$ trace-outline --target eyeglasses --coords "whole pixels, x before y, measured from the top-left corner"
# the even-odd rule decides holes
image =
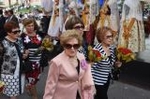
[[[12,33],[16,34],[21,32],[21,30],[14,30],[16,31],[12,31]]]
[[[75,49],[77,49],[81,46],[78,44],[72,44],[74,45],[70,44],[66,44],[63,46],[67,49],[71,49],[73,47]]]
[[[113,38],[113,35],[107,35],[106,38],[107,39]]]
[[[72,28],[77,29],[84,29],[84,26],[75,26]]]

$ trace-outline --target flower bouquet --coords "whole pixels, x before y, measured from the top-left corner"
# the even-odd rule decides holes
[[[2,81],[0,81],[0,93],[2,93],[5,85],[6,84]]]
[[[118,61],[123,62],[121,63],[126,63],[131,61],[134,60],[135,60],[135,55],[130,49],[122,47],[118,47],[117,50],[117,57]]]
[[[135,55],[130,49],[122,47],[118,47],[116,50],[117,54],[116,52],[117,56],[117,61],[115,62],[115,66],[113,70],[112,69],[113,78],[114,80],[118,80],[121,72],[121,68],[120,68],[122,64],[129,62],[133,60],[135,60]]]
[[[36,55],[40,53],[40,52],[44,50],[51,51],[54,49],[54,46],[52,42],[50,37],[49,36],[45,36],[43,40],[42,39],[42,43],[38,50],[33,54]]]
[[[101,61],[103,58],[100,52],[99,51],[94,49],[90,46],[88,46],[88,56],[87,57],[89,62],[92,63]]]

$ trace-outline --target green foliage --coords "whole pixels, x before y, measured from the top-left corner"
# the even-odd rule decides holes
[[[23,13],[21,14],[28,13],[29,13],[36,9],[36,10],[41,11],[41,7],[38,5],[34,5],[36,6],[31,6],[27,8],[23,7],[22,9],[18,9],[18,13]]]

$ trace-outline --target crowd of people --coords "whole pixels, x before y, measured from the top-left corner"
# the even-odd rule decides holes
[[[142,10],[140,0],[125,0],[123,6],[122,16],[120,17],[119,11],[117,9],[117,0],[105,0],[102,4],[97,0],[41,0],[41,5],[43,13],[43,18],[42,18],[39,26],[34,18],[26,18],[20,23],[17,18],[13,12],[13,9],[6,11],[3,15],[3,10],[0,10],[0,80],[5,83],[5,87],[3,93],[11,99],[17,99],[17,96],[22,94],[24,90],[34,99],[38,99],[38,95],[36,86],[44,69],[43,70],[44,65],[49,66],[48,76],[46,81],[45,90],[43,97],[43,99],[108,99],[107,92],[109,87],[110,81],[113,77],[112,74],[112,70],[115,66],[120,67],[122,63],[116,59],[116,46],[121,46],[130,49],[134,52],[139,52],[145,50],[145,43],[144,28],[142,18]],[[48,55],[44,56],[43,53],[44,50],[39,50],[45,37],[49,37],[55,49],[48,53]],[[93,49],[98,51],[104,58],[96,62],[89,62],[88,57],[88,46],[92,46]],[[42,63],[41,64],[42,56],[46,59],[45,64]],[[25,30],[20,30],[19,24],[22,24]],[[39,28],[42,27],[41,31]]]

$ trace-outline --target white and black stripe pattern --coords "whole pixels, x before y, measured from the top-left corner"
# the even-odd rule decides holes
[[[94,48],[94,49],[99,51],[102,55],[104,57],[105,57],[107,58],[105,58],[102,60],[98,62],[93,64],[92,69],[92,73],[94,81],[95,84],[98,85],[103,85],[107,82],[109,74],[110,74],[114,64],[116,56],[115,58],[115,56],[114,47],[112,46],[110,46],[109,50],[110,48],[110,56],[107,57],[106,56],[106,53],[103,49],[101,44],[97,44]]]
[[[34,55],[35,53],[38,49],[39,48],[30,48],[28,49],[30,53],[29,54],[29,60],[33,62],[37,62],[40,61],[41,55],[41,53],[39,53],[36,55]]]

